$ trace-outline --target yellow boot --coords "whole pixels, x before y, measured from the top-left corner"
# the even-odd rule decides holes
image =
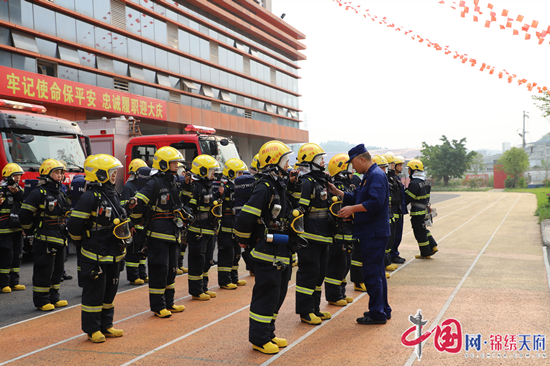
[[[88,335],[88,340],[89,340],[94,343],[100,343],[105,342],[105,337],[100,331],[96,331],[98,332],[94,332],[92,335]]]
[[[153,313],[158,317],[161,318],[167,318],[171,316],[172,314],[171,312],[166,309],[163,309],[158,312]]]
[[[130,284],[135,285],[143,285],[145,283],[144,280],[137,278],[139,279],[133,280],[135,281],[130,281]]]
[[[432,255],[436,253],[437,251],[438,253],[438,247],[436,246],[435,245],[432,249]]]
[[[210,296],[208,294],[204,293],[203,293],[198,296],[192,296],[192,299],[202,301],[206,301],[210,299]]]
[[[356,291],[363,292],[367,292],[366,287],[364,283],[360,283],[358,284],[354,284],[354,290]]]
[[[206,294],[210,296],[210,298],[215,298],[217,296],[216,292],[210,291],[205,291]]]
[[[415,255],[415,258],[418,259],[429,259],[432,257],[430,256],[425,256],[419,255]]]
[[[105,337],[110,338],[122,337],[124,333],[121,329],[110,328],[108,329],[102,332],[102,333]]]
[[[282,338],[274,337],[275,338],[271,339],[271,342],[278,346],[279,348],[283,348],[287,346],[288,346],[288,344],[287,340]]]
[[[242,286],[246,285],[247,281],[246,283],[246,280],[238,280],[236,284],[238,286]]]
[[[397,269],[399,267],[395,264],[391,264],[387,266],[384,268],[388,271],[393,271]]]
[[[3,287],[1,291],[3,293],[11,293],[12,291],[12,289],[8,286],[4,287]]]
[[[320,318],[313,313],[309,313],[309,314],[300,315],[300,320],[308,324],[314,325],[318,325],[322,323],[322,322],[321,318]]]
[[[17,284],[18,285],[11,286],[11,289],[15,291],[21,291],[26,289],[27,288],[23,285]]]
[[[68,302],[65,300],[60,300],[53,305],[56,307],[64,307],[68,305]]]
[[[220,288],[224,289],[233,290],[237,288],[237,285],[232,283],[228,283],[227,285],[221,285]]]
[[[354,299],[351,297],[347,296],[343,299],[348,303],[352,303]]]
[[[184,273],[182,269],[181,268],[177,268],[176,273],[176,275],[182,275]]]
[[[322,320],[326,320],[331,319],[331,313],[329,312],[324,312],[318,311],[314,313],[314,314]]]
[[[166,309],[172,313],[174,313],[181,312],[185,310],[185,306],[183,305],[175,305],[175,304],[170,307]]]
[[[38,307],[39,310],[46,311],[50,311],[56,308],[55,307],[53,304],[49,303],[50,304],[43,305],[42,307]]]
[[[328,301],[329,304],[337,306],[345,306],[349,303],[344,299],[340,299],[337,301]]]
[[[253,350],[255,350],[265,354],[275,354],[279,352],[279,347],[275,344],[271,342],[269,342],[260,347],[253,345]]]
[[[391,277],[391,275],[387,272],[385,272],[386,278],[387,279]]]

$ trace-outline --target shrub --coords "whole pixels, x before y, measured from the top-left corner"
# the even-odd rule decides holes
[[[550,187],[550,179],[547,179],[543,180],[543,183],[544,187]]]
[[[487,186],[493,188],[494,188],[494,176],[490,176],[488,180],[488,182]]]
[[[527,188],[527,183],[525,178],[524,177],[520,177],[522,178],[519,178],[517,185],[518,188]]]

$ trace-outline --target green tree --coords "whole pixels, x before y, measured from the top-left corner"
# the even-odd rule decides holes
[[[534,95],[533,94],[532,99],[538,102],[540,103],[534,103],[542,112],[543,117],[547,118],[550,117],[550,95],[548,91],[543,91],[542,95],[540,96]]]
[[[524,173],[528,170],[529,166],[529,156],[523,149],[514,147],[504,153],[498,160],[498,164],[502,165],[502,169],[507,175],[507,179],[511,177],[512,183],[512,187],[516,187],[520,178],[522,178]]]
[[[472,155],[471,156],[470,164],[469,165],[472,172],[477,175],[481,171],[485,170],[485,165],[483,157],[483,155],[479,153],[474,151]]]
[[[474,151],[467,154],[465,144],[467,138],[463,138],[459,141],[455,140],[449,141],[444,134],[441,139],[442,144],[430,146],[424,142],[422,144],[423,149],[421,151],[422,155],[421,160],[423,162],[425,169],[429,169],[430,175],[437,180],[442,179],[444,182],[444,186],[448,186],[450,178],[460,178],[468,170]]]

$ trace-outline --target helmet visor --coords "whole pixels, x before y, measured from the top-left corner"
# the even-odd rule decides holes
[[[300,215],[294,218],[291,223],[291,228],[297,233],[304,233],[304,216],[305,215],[301,214]]]
[[[118,239],[124,240],[130,238],[131,236],[129,225],[130,220],[125,220],[114,227],[113,231],[113,235]]]

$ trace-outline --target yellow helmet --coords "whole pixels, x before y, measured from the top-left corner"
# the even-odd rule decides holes
[[[392,153],[388,152],[384,154],[381,155],[386,159],[386,160],[388,164],[394,163],[395,159]]]
[[[39,172],[41,176],[50,176],[51,172],[55,170],[64,170],[66,169],[64,164],[58,160],[49,158],[51,159],[46,159],[41,165],[39,169]]]
[[[3,178],[8,178],[14,175],[15,174],[23,174],[24,172],[23,170],[18,164],[14,163],[9,163],[3,168],[2,173]]]
[[[136,158],[131,161],[128,167],[128,173],[131,174],[129,173],[137,174],[137,170],[141,167],[146,167],[147,165],[142,159],[138,158]]]
[[[162,172],[165,172],[169,170],[170,162],[175,161],[184,161],[183,155],[179,151],[174,148],[170,146],[165,146],[160,148],[155,152],[152,167],[154,169],[156,169]]]
[[[404,157],[402,156],[395,156],[394,165],[395,163],[395,165],[404,163]]]
[[[277,166],[278,164],[282,170],[285,167],[279,165],[283,160],[284,162],[283,157],[287,157],[288,160],[288,155],[292,154],[292,151],[287,145],[280,141],[273,140],[264,144],[260,149],[258,156],[258,169],[264,169],[270,166]]]
[[[349,160],[349,155],[344,153],[341,153],[336,155],[331,158],[328,165],[328,169],[330,176],[334,177],[335,176],[339,173],[343,171],[347,171],[349,166],[349,163],[345,163]]]
[[[233,179],[237,176],[237,172],[243,172],[248,170],[248,168],[245,163],[241,160],[236,158],[233,158],[226,161],[223,172],[223,175],[229,178],[229,179]]]
[[[324,151],[318,144],[314,143],[307,143],[302,145],[298,152],[298,163],[300,164],[304,162],[313,163],[315,158],[321,155],[325,155]]]
[[[408,162],[407,167],[411,168],[413,171],[416,170],[424,171],[424,167],[422,162],[420,160],[416,159],[413,159]]]
[[[110,178],[113,169],[124,168],[120,161],[116,158],[110,155],[106,154],[98,154],[93,156],[85,161],[85,180],[91,182],[96,182],[103,183],[107,182]]]
[[[219,164],[216,159],[209,155],[201,154],[194,159],[192,163],[191,172],[201,177],[206,178],[210,177],[212,170],[219,168]]]
[[[257,171],[258,169],[259,158],[259,154],[256,154],[252,160],[251,166],[250,169]]]
[[[378,166],[383,167],[384,167],[388,165],[388,163],[385,157],[384,156],[376,155],[372,157],[372,161],[376,163]]]

